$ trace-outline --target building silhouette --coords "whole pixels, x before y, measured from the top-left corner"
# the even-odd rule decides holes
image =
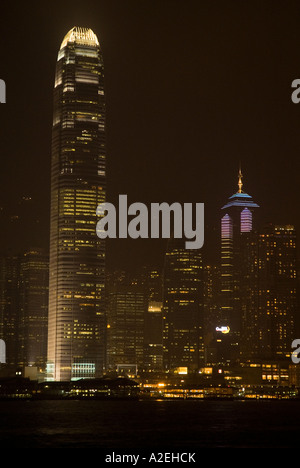
[[[204,361],[203,318],[203,269],[202,252],[198,249],[186,249],[184,245],[184,239],[169,239],[165,259],[163,285],[163,341],[164,367],[166,371],[176,372],[193,373],[198,372],[200,366]]]
[[[149,271],[146,278],[146,293],[148,298],[147,305],[147,310],[145,316],[144,347],[144,369],[150,371],[163,371],[163,313],[162,290],[162,273],[157,269],[152,268]]]
[[[145,316],[148,305],[148,299],[145,286],[143,281],[134,279],[129,276],[114,272],[108,280],[107,289],[107,370],[111,372],[125,373],[136,375],[138,371],[142,371],[144,364],[144,347],[145,325]]]
[[[0,257],[0,338],[4,340],[6,347],[6,354],[7,374],[13,373],[20,369],[24,370],[27,366],[35,366],[44,371],[47,357],[48,300],[48,269],[49,265],[48,257],[42,248],[31,248],[21,254],[9,255]]]
[[[239,360],[244,331],[243,324],[247,322],[247,317],[253,314],[256,306],[257,282],[257,250],[256,211],[259,207],[253,200],[251,196],[243,191],[242,174],[240,169],[238,183],[238,191],[231,196],[222,208],[221,227],[221,314],[220,321],[217,325],[217,340],[219,352],[219,358],[221,362],[231,363]]]
[[[20,286],[19,333],[18,339],[19,355],[19,365],[23,368],[27,366],[36,366],[44,371],[46,366],[47,356],[47,340],[48,318],[48,298],[49,276],[49,259],[43,249],[31,248],[25,252],[21,260]]]
[[[292,341],[297,337],[298,303],[297,253],[297,240],[295,228],[291,225],[275,225],[269,224],[262,229],[259,236],[259,307],[258,312],[259,316],[258,320],[259,356],[263,359],[272,359],[274,360],[290,358]]]
[[[220,282],[221,274],[219,265],[213,265],[204,265],[203,272],[203,285],[204,307],[204,338],[205,360],[205,364],[209,365],[217,361],[216,348],[216,326],[221,323],[220,291]]]
[[[52,140],[51,189],[49,299],[48,355],[47,371],[49,380],[66,380],[101,375],[103,371],[105,350],[104,337],[105,332],[104,303],[105,261],[105,244],[96,236],[96,207],[105,200],[105,113],[103,59],[98,39],[91,29],[74,27],[67,33],[62,42],[58,53],[55,76]]]
[[[21,259],[21,255],[1,255],[0,262],[0,338],[4,340],[6,347],[6,364],[9,369],[13,369],[15,371],[18,365],[20,356],[20,348],[18,344],[18,340],[20,324],[20,281]]]

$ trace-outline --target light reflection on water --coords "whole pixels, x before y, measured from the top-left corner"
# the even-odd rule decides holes
[[[298,422],[300,415],[300,401],[158,401],[10,401],[6,402],[0,401],[0,441],[2,447],[69,448],[96,448],[105,450],[196,450],[201,448],[224,447],[258,447],[262,448],[277,447],[295,447],[300,433]]]

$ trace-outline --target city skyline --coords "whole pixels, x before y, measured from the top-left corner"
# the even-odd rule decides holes
[[[97,448],[100,462],[201,461],[202,448],[291,448],[300,433],[297,414],[300,400],[299,234],[300,230],[299,192],[300,106],[291,97],[299,76],[300,9],[296,0],[285,6],[270,0],[247,3],[164,0],[87,0],[84,4],[72,0],[44,5],[35,0],[25,5],[5,4],[0,16],[0,64],[0,136],[0,412],[1,416],[0,439],[6,448]]]
[[[231,10],[223,5],[217,16],[214,6],[201,6],[193,0],[181,16],[179,4],[166,2],[151,8],[147,1],[142,7],[130,0],[125,7],[120,1],[117,11],[103,2],[89,2],[94,14],[75,8],[70,11],[65,4],[70,30],[76,23],[89,25],[100,37],[106,62],[105,84],[109,104],[107,115],[107,146],[108,150],[107,185],[108,201],[114,202],[120,193],[127,193],[130,201],[139,201],[147,204],[153,201],[203,202],[205,206],[205,250],[212,261],[218,259],[213,247],[218,237],[218,212],[224,198],[236,184],[236,173],[240,160],[245,177],[245,190],[254,194],[261,207],[261,216],[280,224],[292,223],[299,228],[297,204],[299,197],[297,188],[298,152],[297,124],[300,110],[291,100],[291,82],[297,75],[296,42],[297,8],[291,18],[292,5],[279,15],[277,7],[269,12],[267,2],[257,10],[254,5],[246,8],[249,19],[246,23],[242,9]],[[68,28],[65,20],[57,19],[50,10],[46,27],[41,20],[35,26],[39,42],[29,35],[28,59],[35,70],[34,51],[43,46],[42,62],[45,66],[38,67],[38,72],[23,76],[22,89],[27,91],[22,96],[16,78],[16,63],[6,49],[1,50],[4,76],[7,86],[7,103],[1,107],[0,121],[3,131],[2,154],[14,154],[5,164],[6,169],[1,173],[3,220],[6,227],[2,235],[6,244],[18,241],[19,246],[28,241],[28,234],[34,240],[33,244],[49,248],[48,234],[50,211],[49,187],[52,98],[51,93],[58,39]],[[108,244],[107,262],[114,268],[119,264],[129,265],[131,248],[139,252],[136,263],[152,260],[162,262],[165,242],[111,240]],[[39,5],[15,13],[16,24],[31,11],[31,21],[41,17]],[[13,111],[18,100],[21,138],[15,139],[11,123],[16,117]],[[17,223],[16,216],[38,220],[32,233],[29,222]],[[212,16],[216,22],[212,34],[205,25]],[[270,55],[268,30],[275,41]],[[35,180],[33,167],[39,171],[40,177]],[[241,32],[239,45],[234,39]],[[177,52],[181,62],[177,68]],[[34,104],[28,108],[25,103],[29,101]],[[14,139],[13,149],[8,145]],[[251,24],[256,24],[255,34]],[[223,54],[229,59],[224,63]]]
[[[49,289],[47,373],[47,380],[70,380],[86,377],[100,376],[107,370],[122,364],[144,367],[143,341],[141,337],[148,309],[141,298],[145,291],[140,292],[140,304],[129,288],[115,292],[109,299],[105,286],[111,266],[106,264],[107,240],[100,240],[96,234],[96,221],[97,207],[107,201],[107,167],[111,156],[106,160],[106,136],[109,131],[106,124],[106,83],[104,69],[102,44],[92,29],[75,25],[65,34],[58,51],[54,80],[51,173],[51,194],[49,262]],[[216,353],[213,359],[230,363],[239,361],[240,356],[251,357],[250,346],[253,357],[263,356],[260,350],[263,331],[259,331],[261,319],[268,309],[258,302],[260,261],[258,236],[264,237],[266,219],[258,217],[264,203],[257,204],[244,189],[249,179],[244,180],[242,160],[239,162],[237,189],[220,208],[222,220],[211,227],[215,234],[208,242],[215,256],[212,263],[205,244],[203,248],[192,250],[176,247],[177,240],[171,238],[160,245],[161,261],[151,265],[160,269],[163,276],[162,317],[162,344],[158,338],[155,346],[162,346],[164,370],[173,372],[180,368],[187,369],[193,374],[205,364],[209,352]],[[224,350],[219,343],[215,352],[213,342],[206,346],[204,309],[205,267],[220,265],[220,304],[212,294],[212,306],[218,316],[212,321],[214,332],[227,328],[216,341],[224,344]],[[288,306],[285,289],[282,299],[286,303],[284,313],[285,319],[279,319],[278,327],[285,327],[284,320],[291,320],[291,329],[284,333],[282,357],[286,357],[289,351],[287,340],[294,334],[294,304]],[[147,250],[145,242],[135,249],[134,241],[125,239],[131,260],[124,265],[128,274],[137,264],[134,257],[139,257],[139,249]],[[123,341],[131,333],[125,322],[139,323],[139,331],[134,331],[131,345]],[[29,222],[34,223],[30,207],[32,196],[22,196],[22,203],[29,214]],[[273,346],[271,335],[263,346],[269,347],[271,358]],[[181,203],[185,201],[180,190],[177,199],[171,201]],[[142,255],[139,265],[142,269],[148,265]],[[130,349],[137,358],[132,361],[126,354]],[[17,226],[21,219],[14,215],[12,220]],[[123,262],[117,262],[116,267],[124,270]],[[118,348],[122,341],[125,351]],[[141,348],[134,351],[137,342]],[[290,230],[282,224],[280,229]],[[276,274],[277,264],[271,274]],[[137,255],[130,255],[131,248]],[[275,303],[274,316],[278,308]],[[206,233],[209,226],[205,223]],[[29,224],[31,233],[33,224]],[[109,247],[114,250],[112,242]]]
[[[3,422],[0,439],[6,447],[98,448],[99,461],[184,461],[201,462],[201,448],[230,447],[288,447],[294,445],[299,432],[297,414],[300,398],[299,240],[299,108],[291,99],[291,83],[297,78],[300,8],[291,14],[292,2],[285,11],[269,0],[242,6],[231,0],[211,4],[203,1],[147,0],[88,1],[83,7],[68,1],[49,5],[47,16],[40,3],[6,7],[0,21],[6,47],[0,47],[0,62],[5,68],[6,102],[0,105],[1,152],[0,199],[0,411]],[[11,34],[12,17],[15,22],[15,34]]]

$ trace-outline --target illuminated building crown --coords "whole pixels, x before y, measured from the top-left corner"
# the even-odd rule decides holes
[[[228,200],[226,204],[221,208],[224,209],[234,206],[246,207],[251,208],[257,208],[260,206],[259,205],[255,203],[250,195],[242,191],[242,185],[243,187],[242,179],[243,175],[242,174],[241,169],[239,169],[238,180],[238,191],[231,196]]]
[[[67,44],[71,42],[75,42],[80,45],[99,46],[99,42],[97,37],[95,33],[90,28],[74,27],[65,35],[65,36],[61,44],[61,45],[60,49],[64,48]]]

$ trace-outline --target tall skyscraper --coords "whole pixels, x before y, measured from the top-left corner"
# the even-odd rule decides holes
[[[51,191],[49,304],[48,351],[47,379],[66,380],[101,375],[104,363],[104,320],[105,244],[96,234],[96,207],[105,200],[105,111],[103,62],[101,49],[96,35],[91,29],[74,27],[65,35],[58,53],[55,77],[52,140]]]
[[[148,272],[146,286],[146,292],[148,299],[148,304],[147,311],[145,315],[144,351],[144,364],[145,370],[151,371],[161,371],[163,368],[163,315],[162,311],[163,307],[162,298],[162,274],[156,269],[152,269]]]
[[[205,364],[211,364],[216,362],[216,345],[215,341],[216,335],[216,324],[221,323],[220,298],[220,269],[219,265],[204,265],[203,271],[204,279],[204,321],[204,334],[205,356]]]
[[[203,318],[203,271],[202,254],[200,250],[196,249],[185,249],[183,239],[169,239],[165,260],[163,286],[163,341],[164,363],[165,369],[174,372],[182,372],[193,373],[197,372],[204,361]]]
[[[6,363],[8,367],[15,370],[18,365],[20,350],[18,343],[20,316],[20,281],[21,255],[8,255],[0,257],[0,338],[4,340],[6,345]]]
[[[38,248],[31,248],[25,252],[21,259],[20,286],[20,298],[19,302],[20,306],[19,313],[19,331],[18,335],[19,351],[20,356],[19,362],[22,367],[27,366],[38,366],[44,370],[46,365],[47,357],[47,340],[48,318],[48,298],[49,276],[49,260],[44,251]]]
[[[219,347],[221,360],[229,363],[239,359],[240,353],[241,335],[243,331],[243,324],[252,313],[255,306],[255,295],[257,291],[257,235],[255,227],[255,213],[259,206],[253,200],[251,196],[243,191],[242,174],[240,169],[238,181],[238,191],[231,196],[222,208],[221,229],[221,313],[220,322],[217,326]]]
[[[120,371],[123,369],[135,372],[142,369],[144,360],[144,337],[145,315],[147,310],[148,300],[143,284],[126,276],[122,278],[114,276],[109,282],[107,289],[107,321],[108,325],[107,334],[107,368],[113,371]]]
[[[6,345],[6,362],[8,366],[7,371],[15,371],[30,365],[45,369],[47,354],[47,330],[48,308],[48,258],[41,248],[31,248],[23,254],[4,256],[0,258],[0,338],[4,340]]]
[[[268,225],[260,232],[259,241],[259,318],[258,322],[259,356],[262,359],[290,359],[291,348],[291,344],[294,339],[298,338],[296,326],[299,314],[297,292],[298,287],[297,268],[296,239],[296,232],[294,226],[290,225]]]

